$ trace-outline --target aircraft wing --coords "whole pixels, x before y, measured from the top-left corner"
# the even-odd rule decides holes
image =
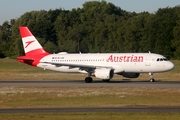
[[[88,65],[76,64],[62,63],[46,62],[42,62],[42,63],[46,63],[51,64],[58,66],[69,66],[71,68],[80,68],[81,70],[90,71],[95,70],[97,68],[105,68],[114,69],[112,67],[104,66],[100,66]]]

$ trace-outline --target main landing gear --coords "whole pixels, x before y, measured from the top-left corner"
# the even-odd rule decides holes
[[[109,79],[103,79],[103,82],[109,82],[111,80]]]
[[[150,82],[155,82],[154,78],[153,77],[153,73],[149,73],[150,77]]]
[[[85,78],[85,82],[88,83],[92,83],[93,80],[91,76],[90,78],[91,74],[92,73],[88,72],[88,77]]]
[[[92,77],[86,77],[85,80],[86,83],[92,83],[93,80]],[[109,79],[104,79],[101,81],[105,82],[109,82],[111,80]]]
[[[86,77],[85,80],[86,83],[92,83],[93,80],[92,77]]]

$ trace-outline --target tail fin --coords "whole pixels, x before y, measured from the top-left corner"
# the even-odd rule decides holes
[[[42,47],[40,44],[28,28],[24,26],[20,26],[19,29],[20,29],[20,33],[22,38],[23,45],[26,56],[30,56],[42,54],[48,54]]]

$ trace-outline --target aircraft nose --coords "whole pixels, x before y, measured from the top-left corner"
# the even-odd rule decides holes
[[[174,64],[173,63],[169,61],[168,65],[167,63],[167,68],[168,70],[172,70],[174,68]]]

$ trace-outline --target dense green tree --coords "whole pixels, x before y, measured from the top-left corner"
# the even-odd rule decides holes
[[[156,34],[155,51],[168,57],[169,58],[173,56],[171,50],[171,40],[173,40],[173,28],[176,24],[177,17],[175,13],[174,14],[174,9],[172,8],[166,8],[162,9],[159,9],[156,14],[156,19],[155,17],[156,22],[157,26],[156,24],[157,29]]]
[[[174,56],[176,59],[180,59],[180,13],[179,15],[180,11],[180,6],[178,7],[173,8],[176,10],[174,12],[178,18],[177,19],[175,27],[173,29],[173,34],[174,38],[171,42],[172,48],[174,52]]]
[[[12,31],[11,24],[7,21],[5,21],[2,25],[1,27],[0,25],[0,57],[10,56],[9,51],[9,46],[11,45],[10,41],[11,41],[10,37],[11,38]]]
[[[157,25],[155,20],[155,16],[156,15],[147,13],[143,13],[141,14],[143,21],[143,25],[142,25],[144,29],[143,29],[142,33],[142,37],[139,44],[140,44],[139,51],[142,52],[146,52],[150,51],[151,52],[155,52],[154,48],[155,46],[156,36],[156,32],[157,30],[156,25]]]

